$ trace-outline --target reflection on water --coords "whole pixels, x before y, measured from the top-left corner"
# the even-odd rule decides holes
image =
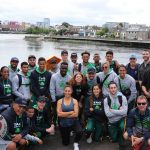
[[[56,56],[60,57],[61,50],[68,50],[69,54],[73,52],[77,52],[78,56],[78,61],[81,62],[81,53],[86,50],[87,51],[91,52],[91,56],[90,61],[93,61],[93,54],[95,53],[99,53],[101,58],[101,61],[105,61],[105,55],[106,51],[110,49],[114,51],[114,59],[118,60],[120,62],[118,63],[126,64],[128,63],[130,55],[132,54],[136,54],[139,63],[142,62],[141,51],[143,49],[133,48],[117,47],[109,45],[107,45],[103,43],[92,43],[92,44],[80,42],[81,43],[74,43],[67,41],[68,42],[58,41],[60,42],[43,41],[39,39],[37,40],[26,40],[24,39],[25,35],[5,34],[0,34],[0,55],[1,57],[0,62],[0,66],[4,65],[8,65],[10,61],[10,58],[15,56],[19,58],[20,62],[25,61],[27,61],[28,56],[32,54],[34,54],[37,58],[41,57],[45,57],[46,58],[50,56],[56,55]]]
[[[31,50],[34,51],[32,50],[38,51],[42,49],[43,47],[43,42],[42,41],[30,40],[26,40],[27,45],[27,49],[30,50]]]

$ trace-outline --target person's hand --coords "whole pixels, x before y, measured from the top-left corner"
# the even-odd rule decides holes
[[[132,146],[134,146],[134,142],[136,138],[136,137],[132,135],[131,138]]]
[[[15,134],[13,138],[12,139],[13,142],[19,142],[21,140],[22,136],[21,134]]]
[[[91,113],[94,109],[92,108],[90,108]]]
[[[145,92],[146,97],[149,98],[150,98],[150,93],[149,92]]]
[[[109,109],[111,113],[112,111],[111,107],[110,109]]]
[[[120,109],[121,110],[124,108],[121,106]]]
[[[142,142],[142,138],[135,138],[133,143],[135,144],[133,146],[137,145]]]

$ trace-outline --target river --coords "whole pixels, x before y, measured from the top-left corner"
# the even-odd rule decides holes
[[[31,40],[33,41],[28,41],[24,40],[25,35],[21,34],[0,34],[0,66],[7,65],[9,64],[11,57],[15,56],[19,58],[20,62],[24,61],[28,61],[27,60],[28,55],[34,54],[37,58],[41,57],[45,57],[46,58],[53,55],[60,57],[61,50],[68,50],[69,54],[73,52],[77,52],[78,56],[79,62],[81,62],[81,52],[85,51],[85,50],[90,52],[91,56],[90,60],[92,61],[94,52],[95,53],[99,53],[101,58],[102,63],[105,59],[105,54],[108,49],[110,49],[114,51],[114,59],[118,60],[120,64],[127,64],[129,59],[130,54],[136,54],[139,63],[143,62],[142,61],[142,57],[141,52],[142,54],[142,49],[134,48],[118,47],[105,45],[103,44],[91,44],[79,43],[61,42],[41,41]]]

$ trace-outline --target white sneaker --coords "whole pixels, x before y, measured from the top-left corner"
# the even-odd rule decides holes
[[[92,139],[91,134],[89,138],[86,139],[88,140],[86,140],[88,144],[92,143]]]
[[[79,144],[78,143],[74,143],[74,150],[79,150]]]
[[[74,134],[74,132],[72,130],[70,133],[71,138]]]

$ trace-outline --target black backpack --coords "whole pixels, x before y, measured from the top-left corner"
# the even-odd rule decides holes
[[[118,99],[120,104],[120,108],[122,105],[122,96],[120,95],[119,94]],[[109,96],[107,96],[108,106],[111,107],[111,100]]]
[[[19,81],[19,85],[18,90],[22,84],[22,78],[20,74],[17,74]]]

